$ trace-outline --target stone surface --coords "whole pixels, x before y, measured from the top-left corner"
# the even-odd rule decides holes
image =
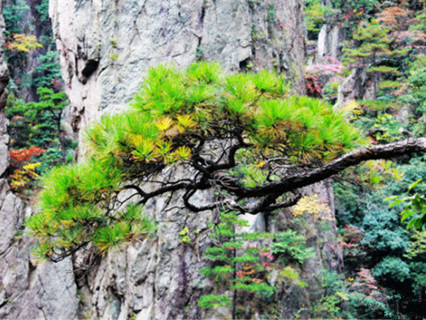
[[[344,40],[344,30],[342,26],[337,24],[333,25],[325,24],[321,29],[318,36],[317,49],[317,55],[316,59],[320,62],[322,58],[327,57],[339,58],[341,54],[341,50],[343,45]]]
[[[28,238],[24,238],[16,241],[1,257],[0,266],[0,275],[1,279],[0,288],[0,319],[76,319],[79,305],[72,265],[70,258],[64,260],[58,263],[44,263],[36,266],[31,263],[30,252],[32,245]]]
[[[344,107],[349,101],[354,100],[364,100],[372,99],[374,90],[373,87],[373,82],[370,75],[361,69],[356,69],[338,86],[338,93],[337,106]]]
[[[2,235],[0,245],[0,255],[4,253],[12,244],[16,233],[20,228],[22,224],[23,220],[22,211],[23,213],[23,204],[21,200],[12,193],[8,192],[5,198],[2,206],[0,210],[0,221],[3,221],[0,225],[0,234]]]
[[[99,118],[104,112],[115,112],[123,110],[137,91],[148,68],[160,63],[171,62],[181,67],[200,59],[220,61],[227,70],[239,70],[269,68],[275,67],[295,79],[294,91],[303,92],[304,34],[303,4],[298,0],[262,1],[236,0],[194,0],[190,1],[126,0],[68,1],[50,0],[50,13],[61,59],[63,75],[73,111],[73,127],[83,129],[92,121]]]

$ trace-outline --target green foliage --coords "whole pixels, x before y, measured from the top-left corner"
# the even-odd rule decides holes
[[[44,87],[51,87],[53,79],[61,79],[61,74],[59,62],[59,54],[55,51],[47,51],[45,54],[38,57],[38,61],[39,65],[34,69],[32,76],[32,85],[37,88]]]
[[[43,23],[45,21],[49,18],[49,0],[41,0],[41,2],[40,4],[36,6],[36,9],[39,15],[40,15],[40,19]]]
[[[371,23],[361,22],[357,29],[354,33],[353,38],[361,44],[357,47],[351,48],[347,45],[343,50],[345,57],[345,63],[360,63],[364,65],[374,64],[378,62],[383,58],[391,55],[390,46],[389,46],[392,41],[387,34],[389,30],[380,24],[374,19]]]
[[[410,91],[413,96],[413,102],[417,105],[416,112],[426,112],[426,92],[425,94],[426,88],[426,56],[418,56],[410,68],[410,72],[409,81],[411,89]]]
[[[198,45],[196,51],[196,61],[200,61],[202,60],[205,49],[202,45]]]
[[[14,33],[22,33],[24,17],[26,13],[30,8],[27,4],[25,0],[17,0],[16,3],[12,4],[5,5],[3,9],[3,15],[5,20],[6,28],[6,37],[8,37]]]
[[[276,16],[277,12],[275,6],[276,6],[275,2],[273,2],[268,4],[268,9],[267,16],[268,26],[271,28],[276,22]]]
[[[403,282],[410,278],[410,269],[408,264],[397,257],[387,256],[379,263],[373,268],[373,274],[377,277],[389,277],[396,281]]]
[[[357,26],[359,22],[364,19],[368,19],[372,17],[381,1],[379,0],[360,0],[362,1],[354,0],[331,0],[329,6],[332,8],[326,9],[331,12],[327,15],[328,21],[335,22],[343,22],[343,23],[349,37],[353,31]]]
[[[394,200],[390,205],[390,207],[404,203],[406,208],[401,212],[402,219],[400,220],[402,221],[409,219],[407,229],[413,228],[414,230],[423,231],[426,229],[426,198],[424,194],[414,193],[414,189],[416,185],[422,182],[422,179],[419,179],[408,187],[409,192],[413,190],[413,194],[409,196],[401,197],[403,196],[395,196],[384,200]]]
[[[348,308],[352,317],[365,319],[372,318],[381,318],[385,317],[390,318],[394,316],[389,307],[388,301],[389,297],[383,292],[384,290],[377,285],[377,281],[371,274],[370,270],[362,268],[357,272],[356,277],[348,288],[349,294]]]
[[[423,9],[416,12],[416,19],[417,19],[419,23],[418,24],[414,24],[410,26],[410,30],[420,30],[424,32],[426,32],[426,10]]]
[[[410,248],[407,251],[406,257],[411,258],[415,258],[416,256],[424,254],[426,251],[426,231],[422,231],[420,232],[414,232],[412,235],[412,240]]]
[[[229,297],[223,294],[224,295],[204,295],[200,297],[199,303],[198,303],[200,307],[208,309],[213,308],[217,308],[223,306],[224,306],[228,307],[232,305],[232,303],[229,298]]]
[[[278,260],[285,265],[293,261],[296,261],[301,264],[306,260],[314,256],[314,252],[313,248],[306,248],[306,240],[304,236],[297,234],[297,232],[293,230],[287,230],[278,234],[278,235],[272,245],[272,252],[276,255]]]
[[[233,128],[244,133],[253,145],[252,151],[279,155],[284,151],[294,162],[298,159],[307,162],[317,158],[330,159],[355,146],[361,141],[359,132],[344,121],[344,114],[334,111],[331,106],[312,98],[291,96],[287,95],[287,86],[283,79],[274,73],[264,71],[258,74],[239,74],[223,76],[218,65],[201,63],[189,67],[184,73],[169,66],[161,66],[150,71],[141,91],[134,99],[133,108],[128,113],[104,118],[87,133],[88,141],[99,158],[117,158],[117,165],[126,160],[141,164],[142,169],[150,165],[171,164],[189,159],[191,155],[190,147],[195,141],[193,137],[198,135],[210,139],[226,129]]]
[[[56,51],[56,46],[51,27],[48,18],[48,0],[35,1],[30,14],[30,9],[25,0],[14,0],[5,4],[4,9],[7,42],[6,47],[10,50],[6,50],[6,60],[10,69],[12,78],[17,85],[15,87],[9,86],[9,89],[14,91],[17,96],[24,92],[27,100],[37,100],[37,97],[32,94],[28,96],[28,92],[35,93],[39,87],[50,87],[54,78],[60,79],[59,57]],[[32,20],[27,18],[34,13],[36,18]],[[30,52],[34,52],[30,58],[29,54]],[[37,61],[33,61],[36,57]]]
[[[363,10],[368,12],[372,12],[379,5],[379,1],[377,0],[349,0],[351,1],[343,0],[331,0],[331,3],[334,8],[342,10],[343,12]]]
[[[308,285],[307,283],[300,280],[300,276],[298,272],[292,267],[288,265],[279,273],[278,283],[282,282],[286,284],[293,283],[300,287],[301,288],[307,287]]]
[[[7,117],[11,119],[10,130],[13,148],[19,148],[36,145],[46,149],[50,147],[55,146],[55,142],[58,143],[58,134],[60,134],[60,124],[62,111],[67,104],[67,98],[65,93],[61,92],[55,92],[51,89],[47,88],[39,88],[38,93],[40,97],[40,102],[34,102],[24,103],[10,95],[8,100]]]
[[[110,42],[113,48],[116,49],[117,47],[117,43],[116,39],[110,39]]]
[[[230,296],[235,296],[240,292],[250,292],[257,293],[259,297],[272,295],[275,289],[274,287],[267,283],[267,277],[265,272],[268,272],[269,263],[273,258],[268,249],[260,246],[259,240],[268,238],[273,236],[269,234],[249,233],[236,233],[235,228],[242,227],[247,225],[247,221],[238,218],[235,212],[229,213],[221,213],[221,218],[219,223],[215,225],[211,237],[217,241],[217,245],[207,249],[205,253],[204,258],[213,262],[212,266],[209,266],[201,270],[202,274],[210,278],[218,285],[224,293],[213,294],[202,296],[199,302],[200,307],[209,308],[218,307],[218,300],[221,305],[232,305],[231,300],[236,301]]]
[[[408,233],[402,230],[402,229],[398,224],[398,213],[394,211],[387,211],[383,203],[375,203],[373,198],[368,197],[366,202],[370,210],[365,214],[362,225],[365,232],[365,237],[362,242],[364,244],[376,251],[387,252],[388,254],[391,252],[396,252],[402,255],[408,247],[409,243]],[[382,193],[382,200],[383,198],[383,191],[373,194],[377,196]]]
[[[186,243],[190,243],[191,241],[191,239],[189,235],[189,229],[186,227],[179,232],[179,236],[182,242]]]
[[[22,149],[36,146],[40,148],[45,149],[43,153],[37,160],[39,164],[36,169],[37,173],[42,173],[48,171],[52,166],[61,162],[72,161],[73,157],[73,151],[77,144],[64,138],[61,121],[63,109],[68,104],[66,94],[62,92],[55,92],[51,89],[47,88],[39,88],[38,93],[41,101],[25,103],[15,98],[14,95],[9,95],[8,102],[7,115],[11,121],[9,126],[10,140],[10,145],[12,149]]]
[[[335,271],[322,270],[322,272],[319,279],[322,287],[322,296],[318,301],[314,302],[312,310],[312,314],[316,317],[329,318],[333,318],[341,316],[341,306],[343,302],[349,299],[347,293],[346,284],[343,275],[339,274]]]
[[[316,34],[319,32],[319,29],[326,21],[325,7],[321,4],[319,0],[311,0],[305,2],[305,22],[307,31]]]
[[[71,165],[54,168],[42,178],[42,183],[45,187],[39,196],[40,200],[38,207],[44,214],[38,214],[28,218],[26,224],[31,234],[37,237],[39,241],[37,255],[41,258],[55,258],[55,254],[60,254],[67,250],[72,251],[90,241],[102,252],[106,252],[110,248],[128,242],[141,235],[149,235],[155,229],[152,221],[142,215],[140,207],[130,203],[124,210],[112,212],[107,215],[102,211],[109,203],[110,191],[116,187],[121,177],[121,173],[117,170],[98,167],[94,161],[89,161],[83,166]],[[77,203],[76,199],[81,199]]]
[[[391,208],[382,200],[391,195],[395,195],[395,199],[403,198],[408,186],[426,175],[423,157],[417,157],[404,164],[397,164],[396,168],[405,175],[397,183],[393,180],[385,180],[383,184],[372,187],[367,185],[353,186],[346,183],[344,189],[337,189],[337,217],[341,226],[352,224],[358,227],[360,237],[352,239],[357,241],[348,241],[349,245],[356,249],[351,251],[352,256],[345,258],[345,264],[348,272],[356,272],[360,264],[371,269],[379,281],[379,285],[384,287],[388,296],[385,300],[382,294],[377,293],[379,289],[368,291],[369,285],[362,285],[362,290],[358,288],[357,293],[351,296],[351,301],[361,306],[354,311],[361,318],[370,317],[374,318],[388,317],[392,314],[402,313],[410,317],[414,317],[419,314],[422,303],[422,293],[425,287],[426,269],[426,256],[420,235],[410,240],[410,234],[406,229],[409,218],[401,224],[399,216],[404,203],[397,203]],[[419,182],[407,197],[411,197],[415,193],[422,194],[426,193],[426,185]],[[371,276],[365,276],[363,281],[371,282]]]
[[[386,113],[384,114],[379,114],[375,120],[373,127],[378,131],[375,135],[375,139],[380,142],[391,142],[403,139],[401,132],[406,126],[403,124],[398,122],[393,115]]]
[[[377,98],[378,75],[389,77],[395,77],[400,72],[394,65],[394,60],[403,57],[411,51],[410,47],[401,48],[401,49],[393,47],[394,40],[390,34],[390,28],[380,23],[375,18],[370,21],[362,21],[354,32],[352,42],[347,42],[343,50],[344,56],[343,61],[347,66],[352,67],[362,68],[367,72],[372,74],[373,86],[373,99]],[[386,83],[389,85],[391,79]]]
[[[114,60],[114,61],[118,59],[119,55],[118,57],[118,54],[112,54],[109,58],[110,60]]]
[[[206,308],[214,308],[218,306],[217,300],[224,305],[232,305],[231,301],[238,303],[234,309],[239,310],[239,316],[246,318],[251,316],[254,311],[262,312],[261,306],[267,301],[271,303],[279,303],[274,296],[275,288],[270,282],[269,274],[274,269],[279,271],[278,283],[285,283],[290,282],[304,288],[307,284],[300,280],[299,272],[291,265],[302,264],[307,259],[313,256],[313,250],[306,247],[306,238],[302,235],[298,235],[295,231],[289,230],[275,234],[251,232],[236,232],[235,230],[247,225],[247,220],[239,219],[235,212],[222,213],[219,223],[215,225],[211,236],[216,244],[205,251],[204,258],[211,261],[211,265],[201,270],[202,274],[213,280],[218,293],[200,297],[199,306]],[[270,246],[264,246],[270,238],[275,239]]]
[[[416,60],[412,64],[409,70],[408,75],[408,86],[409,88],[406,94],[403,95],[398,99],[405,103],[409,103],[411,106],[414,118],[412,122],[411,129],[414,135],[419,136],[426,136],[426,64],[426,57],[421,55],[416,57]]]

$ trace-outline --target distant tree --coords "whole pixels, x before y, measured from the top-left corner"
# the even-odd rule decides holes
[[[373,19],[371,22],[361,22],[353,35],[354,43],[350,43],[343,48],[344,56],[344,62],[351,67],[362,68],[372,74],[373,82],[373,99],[376,99],[377,95],[378,75],[381,74],[397,74],[399,69],[386,65],[386,61],[390,59],[400,57],[408,52],[410,49],[392,49],[390,44],[394,41],[388,36],[389,29],[378,23],[378,21]]]
[[[42,45],[38,42],[36,37],[34,35],[18,34],[12,34],[10,38],[7,40],[6,44],[6,48],[12,51],[26,52],[27,53],[31,52],[31,51],[42,47]]]
[[[64,108],[68,103],[66,94],[63,92],[56,92],[52,89],[48,88],[39,88],[37,92],[40,98],[40,102],[32,102],[26,103],[10,97],[7,112],[8,117],[11,119],[10,129],[12,146],[14,148],[23,148],[32,146],[36,146],[47,149],[55,145],[55,141],[59,142],[59,147],[62,154],[62,161],[65,162],[66,156],[66,143],[64,133],[62,127],[62,113]]]
[[[23,189],[28,187],[29,185],[38,175],[36,172],[36,168],[42,164],[40,162],[36,162],[36,158],[46,151],[38,147],[32,146],[30,148],[18,149],[10,149],[10,164],[12,172],[10,175],[11,183],[10,182],[11,187],[14,191],[19,192],[23,191]]]

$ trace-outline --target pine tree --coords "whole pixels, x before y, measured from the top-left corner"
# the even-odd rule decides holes
[[[386,62],[390,59],[402,56],[410,49],[394,50],[391,47],[392,39],[388,37],[389,28],[383,26],[373,19],[371,22],[362,22],[355,31],[353,37],[356,43],[347,45],[343,50],[345,56],[344,61],[348,66],[366,69],[367,72],[372,73],[373,83],[373,98],[376,99],[377,95],[377,87],[379,78],[379,74],[397,74],[398,72],[397,68],[386,65]]]
[[[420,138],[353,150],[367,143],[360,132],[348,122],[345,113],[320,100],[307,97],[292,96],[284,78],[274,72],[265,71],[255,74],[224,74],[217,64],[200,63],[189,66],[186,70],[178,70],[170,66],[161,66],[151,69],[141,90],[126,113],[106,116],[86,133],[88,143],[91,149],[86,162],[56,168],[43,178],[37,214],[28,219],[27,226],[39,241],[38,255],[58,261],[90,243],[104,253],[110,248],[150,234],[153,226],[151,221],[143,217],[141,207],[150,199],[181,190],[183,206],[193,213],[220,208],[229,211],[253,214],[261,212],[267,215],[278,209],[295,205],[300,197],[298,189],[323,180],[351,166],[370,159],[385,158],[426,150],[426,139]],[[195,204],[193,198],[198,191],[215,191],[216,200],[210,203]],[[119,195],[124,190],[139,198],[138,204],[125,207]],[[182,166],[192,173],[181,179],[172,173]],[[158,184],[157,178],[167,166],[170,173]],[[153,181],[159,186],[148,191],[144,185]],[[209,147],[215,142],[218,146],[213,156]]]

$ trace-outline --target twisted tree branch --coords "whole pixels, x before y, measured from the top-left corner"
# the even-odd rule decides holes
[[[242,198],[250,198],[267,196],[272,193],[278,193],[282,194],[291,191],[313,184],[328,178],[342,171],[347,168],[368,160],[387,159],[413,153],[426,151],[426,138],[412,138],[405,140],[383,145],[374,145],[358,149],[342,156],[321,167],[312,170],[307,172],[293,175],[284,178],[278,181],[262,186],[250,188],[241,187],[237,190],[233,187],[230,191]]]

